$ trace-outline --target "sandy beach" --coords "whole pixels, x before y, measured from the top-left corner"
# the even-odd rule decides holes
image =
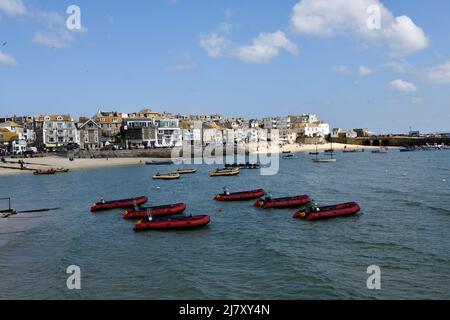
[[[42,170],[54,168],[67,168],[70,170],[77,170],[94,169],[111,167],[135,165],[144,165],[146,161],[161,161],[170,159],[152,158],[100,158],[92,159],[88,158],[76,159],[73,162],[66,158],[54,156],[49,156],[38,158],[30,158],[24,159],[25,166],[28,170],[9,169],[4,167],[19,168],[17,163],[20,159],[15,159],[7,158],[6,161],[16,162],[14,163],[0,163],[0,176],[5,175],[31,174],[33,170]],[[262,148],[250,147],[250,152],[258,154],[266,152],[275,153],[280,153],[289,151],[293,153],[310,152],[316,151],[316,145],[296,145],[287,145],[281,148],[277,147]],[[373,147],[339,144],[333,143],[333,149],[337,151],[359,149],[369,150],[376,149],[379,147]],[[331,144],[317,145],[318,152],[322,152],[331,148]]]
[[[268,149],[262,148],[251,147],[251,151],[255,153],[262,153],[266,152],[275,153],[289,152],[296,153],[303,153],[301,152],[307,153],[316,151],[316,145],[305,145],[294,144],[290,145],[286,145],[282,147],[269,147]],[[334,143],[331,145],[330,143],[323,144],[317,145],[318,152],[323,152],[332,148],[336,151],[351,150],[362,150],[360,149],[368,150],[372,150],[380,148],[378,147],[364,146],[344,144]]]
[[[112,167],[134,165],[144,165],[146,161],[155,160],[160,161],[164,159],[136,158],[127,158],[93,159],[76,159],[73,161],[69,161],[69,159],[55,156],[47,156],[49,157],[35,158],[30,158],[24,159],[25,167],[31,170],[26,170],[8,169],[2,167],[20,167],[16,164],[4,163],[1,164],[2,168],[0,168],[0,175],[31,174],[33,170],[41,169],[42,170],[53,168],[59,168],[63,167],[71,170],[94,169]],[[7,157],[6,161],[12,161],[16,162],[20,159],[8,159]]]

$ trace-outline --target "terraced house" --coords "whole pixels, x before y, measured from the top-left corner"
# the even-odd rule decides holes
[[[80,141],[80,148],[84,150],[97,150],[102,147],[101,143],[102,131],[101,126],[91,119],[81,118],[80,119],[77,126],[79,131]]]
[[[98,111],[97,115],[93,119],[95,123],[99,125],[101,129],[101,139],[100,137],[101,146],[106,146],[110,144],[115,144],[119,142],[118,135],[120,134],[124,116],[122,113],[116,112],[102,111]]]
[[[73,119],[70,115],[47,115],[36,117],[36,144],[38,148],[42,148],[53,149],[66,146],[70,144],[79,144],[79,139],[78,132]]]

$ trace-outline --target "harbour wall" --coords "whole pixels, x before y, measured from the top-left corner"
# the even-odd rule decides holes
[[[366,146],[389,146],[398,147],[405,146],[424,145],[428,144],[432,145],[437,143],[438,144],[443,144],[450,145],[450,137],[420,137],[398,136],[372,136],[370,137],[346,138],[332,138],[333,142],[338,143]]]

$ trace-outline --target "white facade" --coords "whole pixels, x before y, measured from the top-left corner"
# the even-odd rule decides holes
[[[315,122],[313,123],[309,123],[304,125],[298,130],[300,134],[301,134],[308,137],[321,136],[326,136],[330,134],[330,131],[329,124],[324,122]]]
[[[156,120],[155,124],[157,128],[156,132],[156,136],[155,147],[178,147],[182,146],[182,131],[179,125],[179,119],[166,119]]]
[[[15,154],[21,154],[27,151],[27,142],[24,140],[16,140],[12,142],[12,152]]]
[[[43,137],[43,142],[46,147],[53,147],[64,146],[68,144],[75,143],[79,142],[79,138],[78,131],[72,118],[65,116],[46,116],[44,119],[42,131]]]

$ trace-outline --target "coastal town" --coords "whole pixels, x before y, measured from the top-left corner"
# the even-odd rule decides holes
[[[84,155],[91,154],[85,152],[116,150],[149,149],[158,149],[180,147],[184,144],[206,147],[210,145],[235,144],[250,144],[262,141],[270,141],[270,133],[276,129],[278,135],[277,148],[289,145],[310,145],[325,144],[330,137],[340,143],[371,146],[401,146],[403,143],[392,143],[392,134],[382,141],[365,128],[349,129],[336,128],[330,129],[330,125],[315,114],[307,114],[272,117],[260,119],[227,118],[217,114],[211,115],[185,115],[154,111],[147,108],[133,113],[127,113],[115,111],[98,111],[93,117],[80,117],[76,119],[67,114],[49,115],[0,117],[0,155],[24,155],[42,152],[66,152],[70,150],[85,151]],[[416,131],[411,131],[405,138],[448,138],[449,134],[422,136]]]
[[[267,141],[267,136],[256,133],[258,129],[263,129],[270,134],[270,130],[278,130],[280,145],[300,143],[308,144],[323,143],[330,132],[329,123],[319,119],[315,114],[267,118],[262,119],[226,118],[219,115],[185,115],[154,111],[150,109],[145,109],[134,113],[126,113],[114,111],[98,111],[93,117],[82,117],[75,119],[69,115],[48,115],[0,117],[0,149],[2,154],[24,154],[34,152],[66,151],[70,149],[78,149],[88,151],[103,150],[148,149],[180,147],[184,143],[206,146],[212,144],[237,143],[250,143],[263,140]],[[350,135],[359,136],[367,135],[369,130],[363,129],[351,131]],[[335,128],[336,135],[342,134],[343,130]],[[233,134],[231,139],[228,133],[231,129]]]

